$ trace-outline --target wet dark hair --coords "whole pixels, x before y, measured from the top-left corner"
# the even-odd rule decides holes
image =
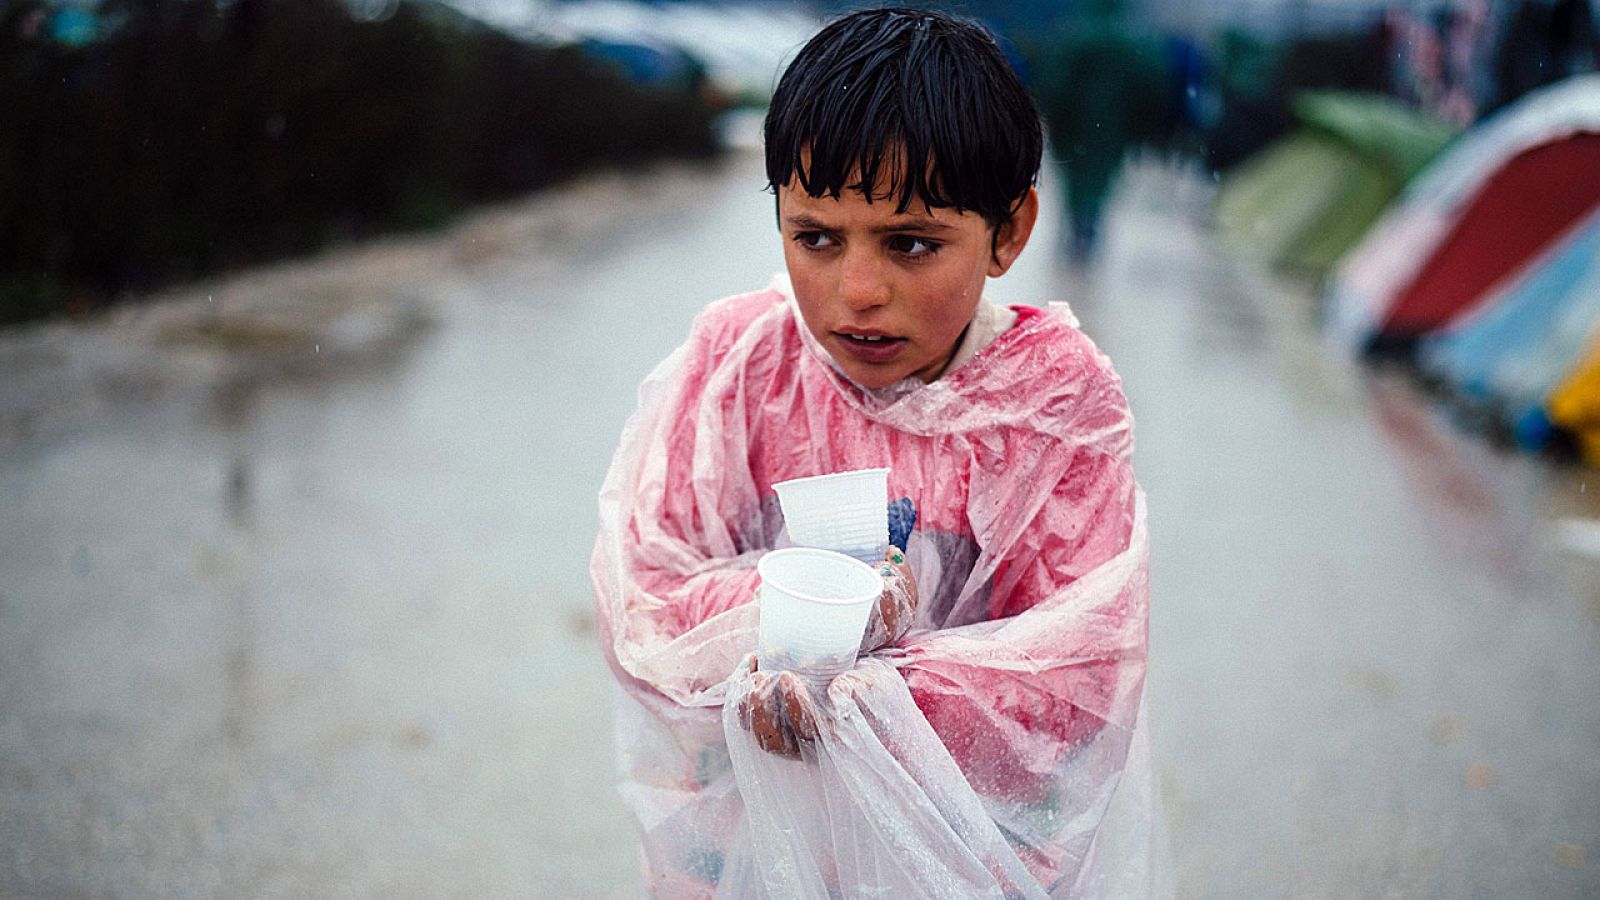
[[[764,125],[767,183],[773,192],[794,180],[812,197],[840,197],[843,190],[861,191],[871,202],[874,185],[886,183],[879,197],[898,197],[897,212],[905,212],[916,199],[928,206],[975,211],[995,227],[1009,219],[1037,178],[1043,147],[1041,120],[1028,92],[989,32],[979,24],[939,12],[901,8],[877,8],[850,13],[830,22],[804,46],[779,81]]]

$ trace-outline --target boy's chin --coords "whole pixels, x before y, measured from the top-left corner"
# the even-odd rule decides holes
[[[910,373],[900,371],[901,367],[886,367],[866,366],[854,361],[842,361],[841,367],[845,374],[858,385],[868,389],[876,390],[888,387],[910,377]]]

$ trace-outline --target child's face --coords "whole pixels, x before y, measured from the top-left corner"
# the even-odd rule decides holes
[[[928,382],[941,375],[981,298],[986,278],[1002,275],[1022,251],[1037,215],[1037,195],[1031,190],[1015,217],[995,230],[976,212],[958,213],[948,208],[928,209],[916,202],[899,214],[893,197],[870,202],[859,192],[845,190],[840,199],[811,197],[793,181],[777,192],[786,263],[801,313],[809,330],[853,381],[868,388],[880,388],[912,376]]]

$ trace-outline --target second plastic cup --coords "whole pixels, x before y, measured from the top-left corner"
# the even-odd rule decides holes
[[[842,554],[826,550],[796,547],[769,552],[758,562],[759,593],[758,659],[761,670],[791,670],[819,684],[852,667],[874,602],[882,595],[883,578],[869,565]]]
[[[790,538],[795,545],[833,550],[870,564],[883,560],[888,546],[887,496],[887,467],[834,473],[780,482],[772,485],[777,492]]]

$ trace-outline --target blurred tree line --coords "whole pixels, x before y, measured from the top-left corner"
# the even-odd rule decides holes
[[[425,0],[348,7],[335,0],[106,0],[87,24],[80,8],[64,30],[56,3],[28,0],[0,5],[0,323],[95,308],[122,294],[387,230],[433,226],[468,204],[533,190],[588,168],[664,156],[701,157],[716,152],[712,110],[697,79],[645,88],[575,47],[545,47],[519,41]]]

